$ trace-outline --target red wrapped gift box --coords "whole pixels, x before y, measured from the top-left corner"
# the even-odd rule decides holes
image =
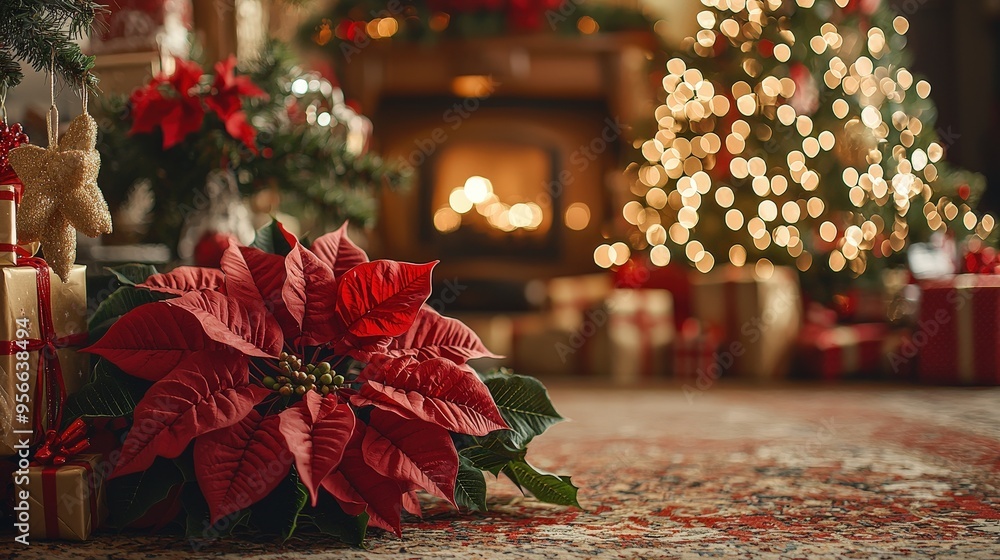
[[[889,333],[889,325],[882,323],[869,323],[852,325],[835,325],[829,326],[812,324],[804,326],[799,337],[799,360],[802,371],[811,377],[834,381],[853,376],[877,376],[881,369],[883,352]]]
[[[1000,277],[992,275],[975,275],[967,274],[944,280],[932,281],[924,283],[919,323],[911,338],[911,343],[917,349],[919,380],[930,383],[995,385],[1000,383],[1000,290]]]
[[[106,2],[108,10],[97,14],[95,29],[99,30],[94,35],[91,47],[93,51],[102,54],[132,52],[159,51],[181,56],[186,54],[187,35],[192,26],[192,7],[191,0],[116,0],[110,3]],[[219,7],[224,8],[223,4],[219,2]],[[228,5],[234,6],[231,0]]]

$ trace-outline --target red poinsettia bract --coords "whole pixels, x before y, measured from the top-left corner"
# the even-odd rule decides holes
[[[178,59],[174,73],[168,76],[160,75],[154,78],[145,86],[136,90],[130,98],[134,120],[129,134],[151,133],[157,128],[161,128],[163,135],[163,149],[167,150],[181,143],[191,134],[201,129],[206,113],[206,107],[217,115],[230,136],[246,145],[253,153],[257,153],[256,139],[257,131],[249,122],[243,107],[243,98],[266,98],[267,94],[254,84],[249,77],[235,75],[236,60],[234,56],[216,64],[214,81],[206,96],[201,80],[205,73],[197,63]]]
[[[111,361],[128,373],[154,383],[134,409],[134,419],[112,477],[147,470],[157,457],[176,458],[193,443],[197,480],[215,521],[252,505],[275,490],[293,466],[315,505],[321,490],[330,494],[349,515],[369,514],[372,524],[399,534],[401,508],[414,508],[413,490],[421,489],[453,503],[458,457],[450,434],[482,435],[507,428],[485,384],[464,365],[467,360],[491,355],[473,332],[458,321],[444,318],[424,303],[430,293],[432,264],[373,261],[348,239],[343,229],[320,238],[309,248],[286,236],[292,247],[286,257],[236,245],[227,248],[220,270],[185,267],[149,278],[143,287],[180,296],[139,307],[122,317],[89,351]]]
[[[190,134],[201,128],[205,113],[196,89],[203,74],[202,68],[196,63],[178,59],[174,73],[168,76],[160,75],[154,78],[145,86],[136,90],[130,98],[133,114],[133,123],[129,134],[152,133],[158,126],[163,130],[163,150],[168,149],[180,143]]]
[[[216,74],[211,95],[206,98],[206,103],[210,109],[214,111],[223,123],[227,131],[232,137],[241,141],[255,154],[257,153],[256,139],[257,131],[248,121],[247,116],[243,109],[243,97],[250,98],[266,99],[268,95],[253,83],[249,77],[235,75],[235,69],[237,62],[235,56],[230,56],[227,60],[218,62],[215,67]]]

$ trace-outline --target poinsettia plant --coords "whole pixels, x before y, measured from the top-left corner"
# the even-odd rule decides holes
[[[303,230],[322,231],[348,220],[367,227],[377,218],[376,194],[382,189],[400,189],[410,184],[410,171],[385,160],[366,144],[371,123],[345,100],[341,91],[317,72],[309,71],[288,46],[272,41],[250,62],[237,66],[234,56],[210,66],[179,58],[172,73],[156,76],[128,96],[103,96],[98,147],[103,160],[99,182],[112,210],[129,218],[119,222],[135,224],[115,229],[120,240],[166,244],[173,249],[180,249],[178,235],[187,225],[197,225],[213,202],[225,206],[210,185],[221,175],[246,198],[262,194],[251,200],[262,213],[283,212],[297,217]],[[192,255],[177,253],[184,260]]]
[[[287,538],[304,519],[357,544],[363,537],[366,523],[400,535],[402,511],[420,514],[419,490],[459,507],[485,509],[485,471],[504,474],[542,500],[576,506],[576,491],[569,479],[540,472],[524,461],[528,442],[560,419],[540,382],[502,371],[480,376],[466,362],[492,355],[473,331],[457,320],[444,317],[427,305],[434,264],[371,261],[340,229],[306,246],[276,223],[260,232],[254,246],[229,246],[218,269],[181,267],[163,275],[139,265],[114,270],[123,286],[98,307],[90,326],[99,338],[86,350],[101,358],[93,381],[68,402],[68,418],[126,418],[131,424],[115,457],[109,492],[113,526],[161,524],[180,512],[170,502],[182,503],[189,531],[249,524],[280,530]]]
[[[243,105],[245,99],[265,99],[269,96],[251,81],[249,77],[235,74],[236,58],[231,56],[215,65],[215,78],[205,83],[203,68],[196,62],[178,59],[175,71],[170,75],[158,75],[130,96],[133,118],[130,134],[149,134],[159,129],[162,134],[163,149],[167,150],[181,143],[190,135],[202,129],[207,113],[214,113],[225,130],[232,138],[240,141],[253,153],[257,154],[256,129],[249,124]]]

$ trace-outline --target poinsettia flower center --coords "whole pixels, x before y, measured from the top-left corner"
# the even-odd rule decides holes
[[[283,396],[303,395],[309,391],[314,391],[324,396],[343,388],[347,385],[349,362],[345,357],[330,355],[322,349],[315,349],[307,354],[311,356],[308,361],[292,353],[282,351],[277,360],[255,360],[251,369],[256,371],[263,386]]]

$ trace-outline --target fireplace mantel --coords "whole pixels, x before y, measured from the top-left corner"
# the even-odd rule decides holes
[[[629,32],[578,36],[563,36],[544,34],[465,40],[449,40],[424,44],[393,42],[374,42],[343,61],[340,70],[343,88],[348,96],[361,102],[365,112],[375,113],[384,98],[454,96],[453,83],[458,78],[468,76],[490,77],[498,86],[495,94],[504,97],[545,99],[598,100],[606,102],[611,112],[627,122],[648,116],[654,99],[648,79],[649,60],[660,46],[652,33]]]

